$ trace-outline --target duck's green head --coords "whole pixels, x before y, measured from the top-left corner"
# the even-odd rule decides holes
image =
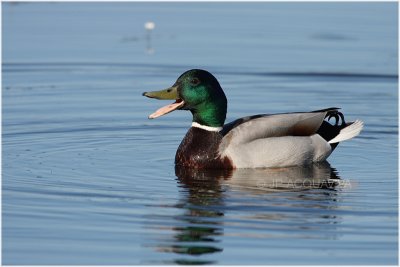
[[[227,99],[220,85],[215,77],[210,73],[204,70],[194,69],[185,72],[179,77],[173,86],[164,90],[143,93],[143,95],[150,98],[176,100],[171,104],[161,108],[149,116],[150,119],[156,118],[175,110],[190,110],[193,115],[193,121],[205,126],[218,127],[223,126],[226,117],[227,105]]]

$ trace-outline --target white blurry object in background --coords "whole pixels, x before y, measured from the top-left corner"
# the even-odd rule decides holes
[[[155,23],[150,21],[149,21],[145,23],[144,26],[146,30],[146,52],[149,54],[153,54],[155,52],[153,48],[152,49],[151,38],[151,32],[155,27]]]
[[[147,21],[144,25],[145,29],[149,31],[153,30],[155,27],[155,23],[150,21],[148,23]]]

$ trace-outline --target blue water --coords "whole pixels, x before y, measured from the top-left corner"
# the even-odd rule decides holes
[[[2,264],[98,264],[398,264],[398,68],[397,3],[32,3],[26,4],[2,3],[3,40],[2,89]],[[217,77],[225,91],[229,101],[227,121],[251,114],[315,110],[335,106],[341,107],[348,121],[360,119],[366,124],[363,133],[353,140],[341,143],[326,163],[311,166],[273,170],[247,170],[203,172],[174,168],[173,162],[176,149],[190,125],[191,119],[189,112],[177,111],[155,120],[148,120],[147,116],[166,102],[143,98],[141,92],[169,87],[183,71],[194,67],[207,69]],[[145,21],[155,21],[156,27],[148,36],[144,29]]]

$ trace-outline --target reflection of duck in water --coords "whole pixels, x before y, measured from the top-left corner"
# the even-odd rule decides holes
[[[211,180],[219,181],[213,183],[215,188],[217,183],[219,187],[224,185],[246,191],[251,190],[258,193],[280,191],[298,191],[310,189],[334,189],[338,186],[343,184],[338,175],[336,170],[330,166],[329,162],[326,161],[305,166],[297,166],[281,168],[247,169],[225,170],[212,169],[208,170],[199,170],[175,166],[175,172],[180,181],[186,185],[197,185],[200,181],[203,188],[200,188],[196,193],[200,193],[208,189],[203,186],[205,182]]]
[[[220,218],[224,215],[221,209],[224,205],[223,194],[220,183],[220,178],[229,177],[232,170],[209,170],[209,172],[195,172],[195,170],[176,167],[175,171],[178,181],[180,190],[183,197],[176,206],[181,207],[185,212],[180,216],[175,217],[178,226],[173,227],[172,230],[175,231],[173,244],[158,246],[158,251],[176,253],[182,255],[198,256],[222,252],[223,250],[219,245],[218,236],[223,235],[223,227]],[[197,258],[186,258],[175,259],[172,263],[179,264],[212,264],[214,262]]]
[[[215,77],[207,71],[195,69],[186,72],[181,75],[173,86],[165,90],[154,92],[146,92],[142,94],[151,98],[176,100],[174,103],[161,108],[149,116],[149,118],[156,118],[177,109],[190,110],[193,115],[193,123],[178,149],[175,159],[177,165],[201,169],[210,168],[251,168],[280,167],[302,165],[324,161],[341,141],[347,140],[357,136],[361,131],[364,124],[360,121],[345,123],[343,114],[339,112],[337,108],[331,108],[309,112],[302,112],[268,115],[259,115],[242,118],[225,125],[227,106],[227,98]],[[327,117],[336,119],[335,126],[324,120]]]
[[[203,257],[192,257],[196,256],[209,255],[222,252],[223,248],[220,242],[221,237],[224,233],[225,223],[223,218],[228,208],[226,196],[226,192],[232,189],[246,194],[254,195],[267,194],[275,192],[287,192],[305,190],[317,188],[334,189],[339,183],[340,179],[333,168],[326,162],[305,167],[299,167],[268,169],[243,169],[231,170],[219,169],[199,170],[175,166],[175,172],[182,197],[177,206],[184,210],[182,215],[175,217],[176,226],[171,229],[175,232],[173,236],[174,242],[157,247],[159,251],[176,253],[182,256],[173,263],[192,264],[213,264],[208,256],[206,261]],[[274,220],[280,216],[276,214],[271,214],[263,218],[267,220]],[[263,216],[262,211],[251,213],[255,216]],[[323,220],[334,220],[334,218],[323,218]],[[326,195],[321,197],[330,198]]]

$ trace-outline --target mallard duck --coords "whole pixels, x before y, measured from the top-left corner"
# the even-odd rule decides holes
[[[150,98],[170,100],[175,100],[175,102],[159,109],[150,115],[148,119],[154,119],[176,110],[189,110],[193,116],[192,124],[186,135],[179,146],[175,158],[175,164],[184,167],[207,169],[266,168],[305,165],[326,160],[340,142],[357,136],[363,128],[363,122],[359,120],[352,122],[345,122],[343,114],[339,112],[339,108],[330,108],[308,112],[299,112],[275,114],[270,115],[266,114],[244,117],[224,125],[227,111],[227,99],[217,79],[208,71],[197,69],[193,69],[183,73],[172,87],[160,91],[144,92],[143,95]],[[332,118],[336,119],[334,125],[328,122]]]

